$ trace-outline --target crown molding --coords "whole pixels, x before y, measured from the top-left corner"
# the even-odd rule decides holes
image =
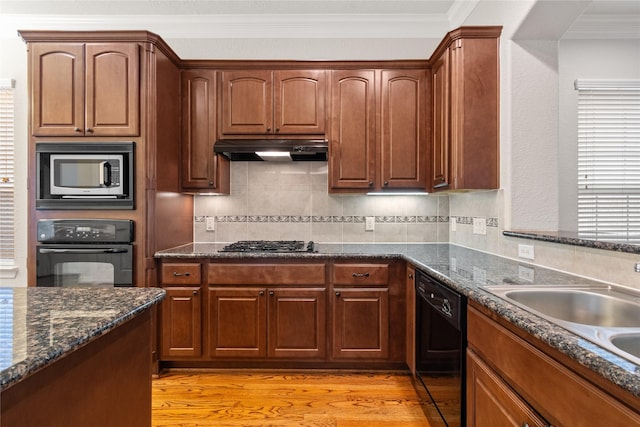
[[[440,39],[449,29],[449,18],[444,15],[420,14],[368,14],[364,15],[350,14],[255,14],[251,15],[58,15],[0,15],[0,37],[14,37],[18,29],[59,30],[75,31],[144,29],[159,34],[166,39],[214,39],[237,38],[242,39],[261,38],[275,38],[380,39]]]
[[[562,39],[640,39],[640,15],[591,15],[584,16],[579,19],[563,34]]]

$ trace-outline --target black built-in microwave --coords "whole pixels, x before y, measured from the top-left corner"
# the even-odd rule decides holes
[[[93,143],[59,143],[41,142],[36,144],[37,184],[36,209],[134,209],[134,142],[109,143],[105,142]]]

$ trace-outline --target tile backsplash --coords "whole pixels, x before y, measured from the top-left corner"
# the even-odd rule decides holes
[[[449,238],[449,197],[433,195],[395,196],[337,195],[328,193],[328,175],[327,162],[301,162],[283,163],[261,162],[232,162],[231,167],[231,196],[197,196],[195,201],[194,240],[200,242],[231,242],[239,240],[312,240],[318,242],[446,242]],[[365,217],[374,217],[374,231],[365,231]],[[213,220],[214,231],[207,231],[207,222],[210,226]]]

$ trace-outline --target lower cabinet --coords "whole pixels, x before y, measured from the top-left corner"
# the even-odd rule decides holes
[[[467,426],[581,426],[640,426],[640,407],[637,398],[622,390],[615,390],[603,380],[599,383],[597,378],[580,374],[583,368],[574,361],[559,355],[554,355],[553,349],[549,348],[522,333],[511,330],[512,326],[500,324],[484,313],[482,307],[474,308],[471,303],[468,310]]]
[[[369,367],[400,367],[406,363],[406,330],[407,316],[405,300],[406,286],[404,278],[406,266],[403,261],[368,262],[298,261],[244,259],[240,262],[206,259],[178,262],[161,261],[161,284],[168,294],[160,307],[160,363],[166,366],[235,366],[243,363],[247,366],[277,366],[272,363],[280,361],[289,365],[326,367],[355,366],[370,362]]]
[[[216,357],[324,358],[326,353],[326,288],[253,288],[231,287],[211,287],[208,296],[208,326],[210,345],[210,355]]]
[[[200,357],[202,353],[202,324],[201,317],[202,293],[200,285],[201,277],[201,263],[189,262],[187,263],[165,263],[160,270],[162,285],[166,292],[166,296],[160,306],[160,359],[183,358],[189,358]]]

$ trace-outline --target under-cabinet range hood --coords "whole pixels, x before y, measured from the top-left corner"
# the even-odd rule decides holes
[[[233,161],[327,161],[328,141],[324,139],[242,139],[235,140],[227,139],[225,140],[218,140],[214,145],[214,152],[221,154]]]

